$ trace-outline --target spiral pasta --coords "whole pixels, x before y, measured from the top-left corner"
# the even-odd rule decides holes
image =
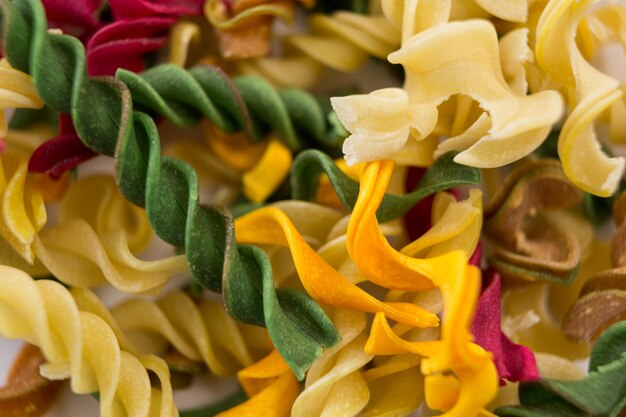
[[[252,120],[238,92],[248,91],[248,106],[254,103],[261,119],[273,121],[279,131],[287,134],[286,143],[295,145],[295,133],[286,109],[280,113],[268,109],[282,108],[277,94],[261,80],[246,78],[239,81],[239,91],[221,72],[203,67],[191,71],[198,79],[176,66],[163,66],[147,71],[141,76],[122,70],[117,74],[128,84],[112,79],[89,79],[84,72],[84,50],[74,38],[45,32],[45,17],[40,3],[35,0],[27,0],[10,4],[7,11],[11,17],[6,33],[7,57],[19,67],[36,71],[35,85],[52,75],[60,84],[56,85],[63,94],[44,94],[43,100],[53,108],[71,113],[78,133],[91,149],[106,155],[117,155],[117,178],[121,191],[131,202],[146,208],[151,225],[159,237],[171,244],[184,249],[192,276],[205,288],[224,293],[226,306],[233,316],[247,323],[267,326],[275,345],[300,378],[325,347],[334,345],[338,340],[337,332],[319,307],[302,293],[294,290],[274,288],[271,267],[266,255],[257,247],[236,246],[232,218],[224,209],[199,206],[197,176],[190,166],[180,161],[161,157],[159,139],[155,124],[146,113],[132,112],[133,98],[140,104],[159,111],[179,124],[191,124],[204,114],[221,128],[244,126],[249,133],[261,128]],[[55,48],[71,51],[79,66],[74,68],[76,78],[70,79],[60,76],[63,65]],[[189,102],[184,106],[169,106],[156,91],[187,101],[190,97],[202,113],[189,112]],[[295,104],[289,107],[290,112],[298,108],[306,123],[321,121],[316,128],[324,130],[326,123],[323,116],[312,119],[309,112]],[[19,20],[28,26],[30,37],[24,38],[17,35],[21,28],[10,25]],[[222,102],[220,112],[200,86],[206,87]],[[179,81],[154,84],[153,76],[166,73],[162,81]],[[24,61],[24,50],[33,50],[33,60]],[[306,316],[287,314],[290,308],[296,308]],[[188,95],[180,89],[186,86],[191,88]],[[55,64],[43,64],[49,57]],[[103,119],[87,121],[95,116]]]
[[[3,311],[0,317],[0,332],[6,337],[23,339],[40,347],[48,361],[41,369],[43,375],[51,379],[71,378],[72,390],[77,393],[99,392],[101,416],[159,416],[163,417],[178,416],[178,411],[173,401],[168,369],[163,361],[153,356],[136,357],[121,349],[111,328],[100,318],[90,313],[79,311],[67,290],[57,283],[45,280],[34,281],[26,274],[10,267],[0,266],[0,281],[3,289],[0,307]],[[160,389],[151,387],[148,371],[155,373],[160,381]]]
[[[277,58],[263,58],[239,63],[240,70],[245,73],[257,74],[280,86],[308,87],[315,83],[321,72],[320,64],[341,71],[350,72],[359,69],[370,56],[383,59],[400,45],[398,31],[384,16],[372,15],[361,15],[353,12],[341,11],[329,15],[315,14],[309,19],[310,35],[291,35],[286,38],[286,43],[298,53]]]
[[[14,412],[41,414],[36,381],[71,378],[73,391],[95,395],[105,416],[178,416],[172,393],[199,377],[222,390],[237,378],[240,389],[223,400],[179,413],[184,417],[399,416],[415,413],[448,417],[576,415],[617,416],[625,408],[626,301],[622,268],[626,195],[606,198],[622,180],[623,159],[612,157],[620,148],[599,148],[594,134],[620,142],[625,131],[624,84],[590,65],[608,41],[626,45],[626,7],[589,0],[337,0],[301,1],[307,12],[294,0],[112,0],[101,8],[92,0],[66,6],[58,0],[15,0],[2,2],[2,69],[37,99],[44,110],[18,109],[0,151],[0,334],[41,346],[41,378],[8,383],[8,400],[34,401]],[[354,72],[372,55],[385,60],[307,91],[283,86],[312,86],[324,67]],[[287,29],[271,22],[295,18],[307,34],[281,35]],[[612,203],[617,230],[610,245],[602,240]],[[575,371],[573,361],[590,356],[588,376]],[[85,174],[106,164],[114,166],[114,176]],[[318,92],[334,89],[345,97],[314,96]],[[154,260],[154,249],[177,254]],[[372,91],[372,83],[359,77],[375,77],[382,88]],[[123,300],[108,308],[108,295]],[[270,44],[279,48],[265,59]],[[39,374],[38,364],[24,374]],[[0,415],[6,398],[0,395]]]
[[[5,59],[1,59],[0,65],[0,138],[4,138],[8,130],[4,112],[5,109],[18,107],[19,108],[40,108],[44,105],[42,101],[38,96],[30,76],[11,67]]]
[[[374,357],[364,352],[365,337],[363,333],[366,327],[365,316],[361,313],[351,312],[347,310],[337,310],[335,314],[335,322],[342,337],[342,342],[334,348],[326,352],[311,369],[308,374],[305,388],[295,401],[291,412],[293,417],[310,416],[318,416],[331,414],[356,415],[363,409],[369,400],[370,394],[360,369]]]
[[[25,155],[20,152],[8,151],[0,157],[0,192],[2,199],[0,226],[0,233],[16,252],[30,263],[34,261],[32,246],[35,236],[43,227],[47,220],[47,216],[43,199],[40,193],[31,186],[26,184],[27,176],[27,161]]]
[[[52,273],[63,282],[74,285],[97,285],[108,282],[121,289],[131,292],[141,292],[158,291],[176,272],[185,272],[187,268],[183,256],[166,258],[155,261],[143,261],[136,258],[131,251],[143,249],[153,236],[143,211],[127,203],[118,192],[112,178],[99,176],[83,179],[74,184],[62,201],[57,224],[44,228],[47,217],[41,194],[26,177],[26,155],[17,151],[8,151],[0,157],[0,164],[3,164],[6,184],[2,193],[4,210],[2,236],[12,246],[13,250],[6,249],[1,252],[2,263],[19,267],[39,276]],[[19,256],[31,264],[31,266],[20,260]],[[18,256],[12,256],[14,250]]]
[[[610,158],[601,151],[593,126],[594,119],[622,96],[618,81],[594,69],[584,58],[575,41],[576,30],[581,18],[592,2],[552,1],[546,7],[537,26],[536,57],[541,68],[562,86],[566,93],[570,110],[559,137],[559,154],[565,173],[572,182],[585,191],[602,196],[608,196],[614,192],[624,171],[624,160],[620,158]]]
[[[276,18],[289,22],[293,20],[297,0],[282,1],[272,0],[237,1],[230,4],[214,0],[207,0],[204,5],[204,13],[207,18],[216,29],[221,55],[228,59],[238,59],[265,56],[269,52],[271,28],[272,24]],[[298,2],[309,8],[315,3],[311,0],[299,0]]]
[[[520,164],[507,176],[485,211],[485,234],[497,242],[491,260],[493,267],[507,277],[533,281],[539,279],[562,283],[569,283],[575,279],[581,256],[581,249],[575,234],[563,227],[548,214],[550,210],[570,208],[580,204],[583,196],[581,191],[568,182],[556,160],[538,160]],[[541,210],[542,214],[536,215],[537,210]]]
[[[172,291],[156,301],[139,298],[132,298],[124,301],[108,311],[94,294],[85,288],[72,288],[71,293],[80,310],[90,312],[102,318],[113,330],[124,349],[135,354],[163,354],[170,346],[186,358],[205,363],[209,371],[218,376],[232,375],[240,368],[252,364],[253,356],[245,342],[243,332],[217,303],[206,300],[196,302],[188,295],[181,291]]]
[[[379,333],[387,338],[383,345],[389,347],[393,353],[410,352],[426,356],[421,365],[422,373],[426,375],[425,384],[426,403],[431,407],[447,411],[446,415],[473,415],[478,413],[496,393],[497,374],[490,354],[472,343],[467,328],[471,315],[472,307],[467,301],[469,293],[477,296],[479,273],[474,267],[466,265],[463,251],[456,250],[438,258],[426,259],[415,259],[397,252],[379,238],[380,231],[367,232],[367,227],[378,229],[374,214],[383,197],[394,164],[387,161],[368,164],[361,180],[362,187],[350,227],[353,231],[348,246],[357,265],[370,279],[384,286],[404,290],[422,290],[437,286],[441,288],[447,317],[442,324],[442,341],[421,342],[408,342],[401,339],[390,330],[382,314],[377,315]],[[370,237],[375,237],[376,241],[368,240],[370,247],[360,244],[357,232],[359,228]],[[365,262],[368,256],[376,256],[380,259],[374,264]],[[456,377],[446,376],[440,372],[452,369]],[[464,306],[460,304],[463,297]]]

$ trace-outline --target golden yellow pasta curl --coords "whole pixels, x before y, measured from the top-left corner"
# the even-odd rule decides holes
[[[173,64],[184,67],[187,61],[189,50],[192,43],[197,43],[200,39],[201,34],[199,26],[193,22],[183,21],[178,21],[172,28],[169,37],[170,48],[168,61]]]
[[[23,339],[39,347],[49,362],[41,367],[42,375],[50,379],[60,379],[71,378],[72,391],[83,394],[99,391],[100,412],[103,417],[145,416],[174,417],[179,415],[173,400],[168,368],[163,361],[153,356],[136,357],[121,349],[114,333],[104,320],[93,314],[79,311],[69,292],[61,284],[46,280],[34,281],[24,272],[5,266],[0,267],[0,334],[10,338]],[[154,372],[160,380],[161,389],[151,388],[148,370]]]

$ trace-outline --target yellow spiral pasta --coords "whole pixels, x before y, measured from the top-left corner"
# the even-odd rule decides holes
[[[600,72],[585,60],[576,42],[576,33],[581,19],[591,5],[591,1],[552,0],[548,4],[542,14],[537,27],[536,55],[539,65],[550,77],[560,84],[567,96],[569,108],[569,114],[561,130],[558,148],[564,171],[572,182],[585,191],[604,197],[611,195],[616,189],[623,174],[625,163],[623,158],[611,158],[603,153],[597,140],[593,121],[623,96],[618,81]]]
[[[103,417],[144,416],[174,417],[179,415],[173,400],[168,368],[162,360],[151,355],[137,357],[121,349],[114,332],[102,319],[91,313],[80,311],[70,294],[63,286],[55,282],[46,280],[34,281],[24,272],[5,266],[0,266],[0,285],[3,289],[0,299],[0,334],[6,337],[25,340],[39,347],[48,361],[41,369],[42,375],[50,379],[71,379],[71,386],[74,393],[85,394],[99,392],[100,412]],[[156,374],[160,382],[160,389],[151,387],[148,371]]]
[[[489,22],[481,20],[454,22],[436,26],[419,33],[407,40],[399,50],[389,55],[390,62],[403,65],[407,73],[405,88],[404,110],[400,112],[394,108],[394,124],[388,125],[389,111],[372,112],[372,101],[378,92],[365,96],[354,96],[335,99],[334,106],[340,120],[353,135],[345,142],[350,143],[348,154],[352,161],[372,161],[393,155],[399,149],[394,145],[386,152],[371,153],[373,144],[389,143],[408,139],[409,135],[419,140],[426,137],[434,130],[438,112],[437,107],[452,95],[460,94],[472,97],[486,111],[485,118],[479,129],[463,141],[466,149],[455,157],[456,162],[472,166],[485,168],[502,166],[526,156],[540,145],[561,115],[563,106],[560,96],[556,91],[543,91],[528,96],[520,94],[511,89],[503,76],[499,58],[499,46],[495,29]]]
[[[310,34],[302,35],[289,35],[284,42],[295,52],[278,58],[265,58],[239,62],[241,72],[259,75],[279,86],[290,86],[304,88],[313,85],[321,73],[324,66],[341,71],[350,72],[359,69],[371,55],[383,59],[399,46],[400,36],[398,30],[382,15],[362,15],[350,12],[342,11],[330,15],[316,14],[308,20]]]
[[[234,375],[236,371],[253,363],[253,357],[246,344],[242,331],[219,303],[206,300],[195,303],[185,292],[175,291],[154,302],[140,298],[126,300],[111,310],[111,314],[137,350],[141,352],[157,353],[162,351],[164,345],[170,345],[184,356],[195,361],[204,362],[212,373],[219,376]]]
[[[336,310],[333,320],[342,338],[341,343],[324,353],[308,372],[304,391],[300,394],[294,403],[291,413],[292,417],[316,417],[326,415],[358,415],[369,402],[370,395],[369,390],[360,369],[372,359],[373,355],[364,352],[366,320],[363,313],[347,310]]]
[[[7,123],[4,114],[4,109],[17,108],[39,108],[43,107],[44,103],[38,96],[32,82],[32,78],[27,74],[12,68],[4,58],[0,62],[0,138],[4,138],[7,132]]]
[[[144,248],[153,236],[144,211],[132,205],[123,198],[111,177],[101,176],[83,179],[74,183],[61,203],[58,223],[44,228],[47,217],[42,196],[33,183],[27,180],[27,154],[9,150],[1,155],[0,197],[3,203],[1,208],[0,233],[2,237],[0,256],[2,264],[14,266],[38,276],[51,273],[66,284],[81,286],[95,286],[108,282],[117,288],[132,293],[158,292],[175,273],[186,272],[188,268],[183,255],[169,257],[153,261],[142,261],[130,251]]]

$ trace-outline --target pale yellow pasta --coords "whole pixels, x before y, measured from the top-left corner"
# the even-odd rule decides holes
[[[408,95],[404,90],[397,88],[388,88],[379,90],[366,95],[356,95],[331,98],[331,103],[343,125],[351,134],[343,143],[343,151],[348,167],[361,162],[367,162],[387,158],[401,151],[409,139],[420,140],[425,138],[434,130],[437,120],[437,110],[435,105],[416,103],[411,103]],[[425,146],[425,151],[432,152],[432,148]],[[419,153],[419,147],[413,153]]]
[[[120,290],[130,293],[158,293],[174,274],[189,271],[184,254],[151,261],[145,261],[137,258],[129,251],[124,229],[116,229],[99,236],[88,223],[81,219],[74,219],[65,223],[44,229],[35,239],[33,247],[39,260],[52,274],[65,283],[76,286],[95,286],[108,283]]]
[[[366,319],[364,314],[358,311],[338,309],[334,311],[333,320],[342,338],[340,344],[326,351],[314,364],[308,372],[304,391],[300,394],[294,403],[291,413],[292,417],[347,416],[357,415],[366,405],[370,398],[370,393],[360,369],[374,357],[362,351],[366,340]]]
[[[386,362],[364,372],[363,376],[370,391],[370,400],[364,410],[358,416],[363,417],[380,417],[407,416],[416,410],[424,401],[424,379],[419,368],[420,360],[418,356],[409,354],[405,355],[400,354],[392,357]]]
[[[591,5],[592,1],[552,0],[548,4],[542,14],[537,27],[536,57],[542,69],[554,80],[560,83],[567,96],[569,108],[569,114],[561,130],[558,148],[564,171],[570,180],[585,191],[602,196],[608,196],[614,192],[618,185],[624,170],[624,158],[611,158],[603,153],[597,140],[593,120],[623,96],[618,81],[600,72],[586,61],[576,43],[576,33],[581,19]]]
[[[173,417],[179,415],[173,400],[168,368],[163,361],[153,356],[136,357],[120,348],[114,333],[104,320],[91,313],[79,311],[69,292],[61,284],[46,280],[34,281],[24,272],[5,266],[0,266],[0,285],[3,290],[0,296],[0,334],[6,337],[21,339],[40,347],[48,362],[41,369],[41,374],[50,379],[62,379],[71,378],[72,391],[81,394],[99,392],[100,412],[103,417],[146,416]],[[151,388],[148,370],[155,372],[160,380],[160,389]]]
[[[527,21],[529,4],[535,0],[473,0],[485,10],[494,16],[504,20],[521,23]]]
[[[528,90],[528,83],[526,77],[526,65],[530,63],[534,62],[534,55],[528,44],[529,40],[529,30],[525,28],[510,31],[499,40],[500,63],[502,68],[502,72],[509,86],[516,94],[525,95]]]
[[[184,254],[152,261],[144,261],[135,257],[130,248],[137,250],[146,246],[153,236],[144,211],[134,206],[121,196],[112,178],[100,176],[78,180],[61,203],[58,225],[44,227],[47,217],[42,195],[31,183],[27,181],[27,154],[15,151],[6,151],[0,158],[0,196],[2,200],[0,224],[0,232],[5,250],[0,251],[0,263],[20,268],[40,277],[50,273],[65,283],[78,286],[94,286],[109,282],[117,288],[130,293],[158,293],[174,274],[189,271]],[[27,261],[22,263],[20,256]]]
[[[39,108],[43,107],[44,103],[38,96],[32,82],[32,78],[27,74],[12,68],[9,64],[6,59],[0,59],[0,138],[4,138],[8,130],[6,120],[4,114],[4,109],[17,108]]]
[[[462,94],[475,99],[488,114],[491,124],[489,130],[472,145],[454,158],[457,163],[484,168],[503,166],[526,156],[541,144],[563,111],[562,99],[556,91],[542,91],[528,96],[518,94],[509,87],[503,76],[499,56],[499,48],[496,30],[490,22],[483,20],[472,20],[464,22],[454,22],[433,27],[410,38],[400,49],[389,56],[389,62],[403,64],[407,75],[405,87],[410,102],[433,107],[437,106],[453,95]]]
[[[432,220],[434,224],[428,231],[413,242],[403,248],[401,252],[406,255],[413,257],[435,257],[459,249],[464,250],[468,259],[471,257],[479,241],[482,224],[482,192],[478,189],[471,189],[468,199],[458,202],[448,193],[439,193],[435,196]]]
[[[88,177],[81,178],[73,183],[63,198],[59,207],[57,222],[61,224],[77,218],[85,220],[93,229],[96,234],[102,236],[116,229],[124,229],[129,248],[134,253],[138,253],[147,247],[153,239],[154,235],[150,226],[145,210],[129,203],[119,191],[113,177],[106,175],[95,175]]]
[[[404,42],[412,36],[422,31],[437,25],[447,23],[450,17],[452,1],[448,0],[382,0],[381,3],[383,13],[392,24],[401,30],[402,41]]]
[[[27,130],[9,129],[4,139],[9,149],[21,151],[29,155],[40,145],[50,138],[54,137],[54,132],[50,127],[45,124],[37,124],[30,126]]]
[[[123,302],[111,310],[111,314],[126,336],[135,350],[141,353],[163,353],[170,345],[186,358],[206,364],[209,371],[218,376],[234,375],[238,370],[253,363],[254,359],[245,344],[241,330],[220,304],[206,300],[196,303],[186,293],[174,290],[155,302],[141,298],[133,298]]]
[[[350,12],[340,11],[331,15],[315,14],[309,20],[310,34],[288,36],[284,42],[296,52],[277,58],[265,58],[239,62],[239,67],[242,72],[261,76],[278,86],[289,86],[303,88],[312,86],[322,73],[323,65],[337,70],[349,72],[359,69],[371,55],[383,59],[399,45],[400,39],[399,31],[383,16],[375,15],[362,15]]]
[[[549,283],[537,283],[522,288],[509,290],[502,297],[503,315],[515,320],[504,324],[503,328],[508,330],[508,336],[515,342],[529,347],[534,351],[560,355],[570,359],[580,359],[588,356],[590,352],[590,346],[585,343],[578,343],[566,337],[561,328],[561,323],[550,310],[549,301]]]
[[[604,45],[616,42],[624,50],[626,50],[626,7],[622,4],[609,4],[594,9],[584,17],[579,28],[579,37],[582,27],[588,29],[591,39],[585,46],[591,45],[592,49],[588,55],[582,50],[583,54],[588,59],[592,59],[597,51],[595,47]],[[619,89],[623,92],[621,99],[614,102],[607,113],[609,124],[609,138],[613,141],[623,143],[626,139],[626,99],[624,93],[625,86],[622,81]],[[584,47],[579,44],[579,47]]]
[[[566,337],[561,328],[562,321],[567,312],[576,301],[581,288],[588,279],[603,270],[609,269],[611,265],[609,247],[607,243],[599,242],[593,238],[593,229],[577,216],[564,213],[556,213],[551,216],[551,221],[558,221],[560,225],[576,232],[576,236],[581,248],[581,263],[576,281],[568,286],[545,283],[539,283],[507,291],[502,298],[502,330],[514,341],[525,345],[538,352],[558,355],[568,359],[579,359],[587,357],[590,352],[590,346],[586,343],[578,343]]]

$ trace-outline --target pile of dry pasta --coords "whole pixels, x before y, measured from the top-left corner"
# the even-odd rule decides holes
[[[613,43],[626,50],[626,4],[582,0],[5,0],[1,1],[0,128],[0,337],[26,341],[0,393],[0,416],[39,417],[52,409],[65,379],[74,393],[94,396],[102,416],[271,417],[427,416],[620,417],[626,413],[626,190],[620,146],[626,142],[626,87],[597,62]],[[236,380],[239,389],[223,398],[202,397],[198,408],[175,403],[176,396],[207,373],[217,385]],[[124,295],[120,303],[104,303],[102,289]],[[167,248],[169,256],[150,256],[155,243]],[[89,171],[97,160],[105,173]]]

